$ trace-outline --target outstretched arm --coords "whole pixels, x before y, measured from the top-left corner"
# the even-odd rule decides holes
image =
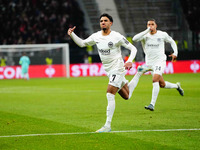
[[[140,41],[143,37],[145,35],[150,31],[150,27],[149,26],[146,30],[135,35],[132,39],[132,40],[136,42]]]
[[[72,32],[75,30],[76,26],[72,27],[74,28],[69,28],[68,31],[68,35],[71,36]]]
[[[84,47],[87,45],[85,44],[84,44],[83,40],[76,35],[73,31],[75,30],[76,26],[72,27],[74,28],[69,28],[68,30],[68,34],[76,44],[80,47]]]

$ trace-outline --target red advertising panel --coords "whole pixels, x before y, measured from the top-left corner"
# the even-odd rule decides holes
[[[200,60],[192,60],[190,61],[178,61],[173,63],[174,73],[195,73],[200,72]]]
[[[32,65],[34,66],[30,66],[29,71],[30,79],[31,77],[34,78],[44,78],[48,77],[46,78],[57,77],[66,77],[66,75],[65,66],[63,65]]]
[[[91,64],[71,64],[70,67],[70,76],[72,77],[87,76],[101,76],[106,75],[106,73],[104,69],[102,64],[100,63],[95,63]]]
[[[65,77],[66,75],[65,66],[63,65],[31,65],[29,67],[29,77],[32,78],[43,78],[60,77]],[[8,66],[6,67],[0,67],[0,79],[17,79],[21,78],[21,67],[19,66]]]
[[[188,61],[177,61],[175,62],[167,61],[166,67],[164,72],[165,74],[182,73],[195,73],[200,72],[200,60],[190,60]],[[101,76],[106,75],[106,74],[101,63],[95,63],[91,64],[71,64],[70,67],[70,76],[72,77],[89,76]],[[133,75],[136,73],[138,65],[141,65],[145,63],[143,62],[135,62],[137,63],[133,63],[133,65],[132,69],[127,71],[127,75]]]
[[[42,78],[61,77],[66,77],[66,69],[64,65],[30,65],[29,70],[29,74],[30,78]],[[107,75],[101,63],[95,63],[91,64],[71,64],[70,67],[70,75],[71,77],[92,76],[103,76]],[[168,61],[165,70],[164,74],[183,73],[200,73],[200,60],[190,60],[188,61],[180,61],[172,62]],[[0,67],[0,79],[17,79],[21,78],[21,67],[19,66],[8,66],[6,67]],[[133,63],[133,65],[132,69],[127,71],[127,75],[133,75],[136,73],[138,65],[141,65],[145,63],[143,62],[135,62],[137,63]]]

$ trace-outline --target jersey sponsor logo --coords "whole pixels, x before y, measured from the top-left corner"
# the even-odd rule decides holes
[[[148,47],[154,48],[159,47],[159,44],[147,44]]]
[[[108,45],[109,48],[112,48],[113,47],[113,43],[111,42],[109,42]]]
[[[100,49],[98,49],[99,53],[101,53],[103,55],[110,55],[110,49],[106,50]]]
[[[126,45],[127,44],[128,46],[129,42],[127,39],[123,38],[123,39]]]

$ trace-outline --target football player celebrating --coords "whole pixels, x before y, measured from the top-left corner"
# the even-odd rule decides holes
[[[138,67],[138,71],[135,76],[133,80],[135,87],[136,86],[138,82],[140,77],[144,72],[151,71],[151,72],[153,76],[153,84],[152,97],[150,105],[144,107],[147,109],[153,111],[155,106],[156,101],[159,93],[160,87],[162,88],[166,88],[170,89],[174,88],[178,90],[178,91],[182,96],[184,95],[184,91],[181,87],[179,82],[175,84],[164,80],[162,75],[166,66],[165,44],[165,42],[166,42],[170,43],[174,53],[168,56],[171,57],[173,62],[177,57],[178,53],[177,48],[177,46],[174,40],[165,32],[158,30],[157,29],[157,25],[155,19],[149,19],[147,23],[147,29],[144,31],[138,34],[133,37],[133,41],[137,41],[135,42],[141,41],[142,45],[145,55],[145,61],[146,65],[140,66]]]
[[[83,40],[77,36],[74,32],[74,31],[76,27],[70,28],[68,29],[68,33],[76,44],[81,47],[86,47],[84,46],[90,45],[91,46],[96,44],[97,46],[99,55],[103,65],[104,69],[106,72],[109,79],[109,81],[107,89],[107,93],[106,95],[108,103],[107,108],[107,117],[105,125],[100,129],[95,132],[110,132],[111,130],[111,121],[114,113],[115,107],[115,94],[118,92],[122,98],[126,99],[126,100],[130,98],[132,94],[133,93],[128,91],[133,91],[134,87],[134,85],[128,85],[128,81],[125,79],[126,69],[131,69],[132,67],[132,62],[136,55],[137,51],[137,49],[131,43],[126,40],[126,38],[119,33],[111,30],[111,27],[113,23],[113,18],[108,14],[102,14],[100,17],[100,25],[101,31],[94,33],[90,36],[87,39]],[[128,60],[124,63],[121,53],[121,46],[122,46],[130,50],[130,55]]]

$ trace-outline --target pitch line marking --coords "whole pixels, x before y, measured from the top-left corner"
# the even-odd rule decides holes
[[[0,136],[0,138],[15,137],[26,137],[41,136],[56,135],[74,135],[89,134],[98,134],[100,133],[92,132],[78,132],[76,133],[52,133],[36,134],[32,134],[16,135],[10,135]],[[199,131],[200,129],[200,128],[196,128],[192,129],[166,129],[150,130],[134,130],[118,131],[112,131],[109,133],[126,133],[141,132],[165,132],[180,131]]]

